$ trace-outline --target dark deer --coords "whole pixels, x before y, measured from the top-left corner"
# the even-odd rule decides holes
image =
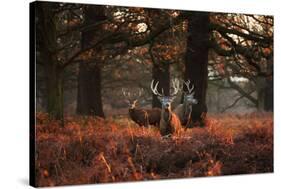
[[[175,113],[179,118],[181,122],[182,126],[187,127],[189,127],[191,122],[191,118],[192,108],[193,105],[198,103],[198,102],[194,97],[194,93],[193,88],[194,90],[194,85],[190,86],[190,80],[186,81],[183,81],[184,85],[185,84],[187,91],[183,91],[183,103],[178,105],[174,110]]]
[[[178,80],[174,80],[172,81],[173,89],[173,93],[168,96],[164,95],[163,90],[162,88],[162,93],[159,93],[157,89],[159,82],[159,81],[154,85],[154,80],[152,80],[151,84],[151,88],[152,92],[156,95],[159,101],[161,102],[162,106],[160,124],[160,134],[163,136],[169,135],[175,133],[179,133],[181,129],[181,123],[179,119],[176,114],[172,112],[171,108],[171,104],[172,102],[175,98],[178,92],[180,87],[179,85],[179,81]]]
[[[137,106],[138,99],[137,101],[135,94],[133,95],[135,99],[133,101],[129,99],[127,99],[129,103],[129,111],[128,111],[130,119],[131,119],[140,126],[148,127],[149,125],[153,125],[157,127],[159,127],[160,120],[161,114],[161,109],[157,108],[149,109],[143,109],[135,107]],[[122,89],[123,95],[127,97],[131,97],[131,93],[129,92],[125,92],[124,89]],[[141,96],[141,90],[139,90],[138,97]]]

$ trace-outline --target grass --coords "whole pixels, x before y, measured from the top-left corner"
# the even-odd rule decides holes
[[[137,181],[160,179],[180,178],[242,174],[273,172],[273,115],[269,113],[263,113],[243,115],[226,114],[216,115],[208,115],[206,127],[188,129],[169,138],[162,138],[157,128],[145,128],[139,127],[131,121],[123,117],[105,120],[91,117],[69,117],[65,119],[65,125],[63,129],[58,122],[48,119],[47,114],[37,113],[36,138],[36,181],[38,186],[51,186],[77,184]]]

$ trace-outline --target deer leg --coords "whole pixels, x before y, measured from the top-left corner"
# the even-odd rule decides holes
[[[144,122],[145,120],[144,126],[147,127],[149,126],[149,123],[148,114],[145,110],[144,115],[144,120],[145,118]]]
[[[190,109],[187,121],[186,126],[188,128],[192,127],[191,126],[191,116],[192,110],[192,106],[188,109]]]

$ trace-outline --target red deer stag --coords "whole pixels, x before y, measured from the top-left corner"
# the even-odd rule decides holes
[[[127,100],[129,104],[129,109],[128,113],[130,118],[131,119],[140,126],[148,127],[149,125],[153,125],[157,127],[159,127],[160,120],[161,114],[161,109],[157,108],[150,109],[146,109],[136,108],[138,100],[136,98],[135,92],[132,96],[130,92],[126,92],[123,88],[122,90],[123,94],[125,97],[129,97],[133,96],[134,98],[133,100],[129,98],[127,98]],[[138,97],[140,97],[143,91],[139,90],[138,95]]]
[[[179,119],[176,114],[172,112],[171,108],[171,104],[172,102],[175,98],[178,92],[180,87],[179,85],[179,81],[177,80],[173,80],[172,83],[173,90],[172,94],[168,96],[164,95],[163,90],[162,88],[162,93],[159,93],[157,89],[159,82],[159,81],[154,85],[154,80],[152,80],[151,84],[151,88],[152,92],[156,95],[159,101],[161,102],[162,106],[160,124],[160,133],[162,136],[166,136],[175,133],[179,133],[181,129],[181,123]]]
[[[193,104],[197,104],[198,102],[194,97],[194,93],[193,88],[194,90],[194,85],[190,86],[190,80],[187,81],[183,81],[184,85],[185,84],[187,91],[183,91],[184,99],[183,98],[183,103],[178,105],[174,111],[175,115],[176,113],[181,122],[182,126],[186,127],[190,127],[191,117],[192,110],[192,106]]]

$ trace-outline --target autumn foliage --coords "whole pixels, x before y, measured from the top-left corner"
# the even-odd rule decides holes
[[[216,115],[209,115],[206,127],[188,129],[169,138],[162,138],[157,128],[141,128],[126,118],[122,117],[107,119],[88,117],[66,117],[64,127],[57,121],[49,120],[48,115],[41,113],[37,113],[36,137],[36,181],[38,186],[48,186],[78,184],[99,183],[152,180],[157,179],[180,178],[256,173],[273,172],[273,125],[272,114],[266,113],[239,115],[228,114]]]

